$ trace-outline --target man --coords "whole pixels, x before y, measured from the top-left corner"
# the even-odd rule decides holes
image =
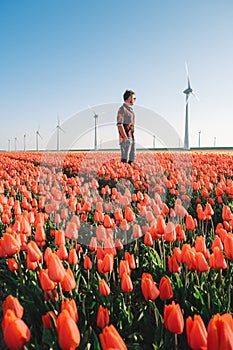
[[[121,151],[121,160],[123,163],[127,163],[131,164],[135,161],[136,151],[135,145],[134,134],[135,114],[132,107],[136,99],[134,91],[130,90],[126,90],[123,95],[124,102],[122,106],[118,109],[117,120],[117,124],[119,135],[119,140]]]

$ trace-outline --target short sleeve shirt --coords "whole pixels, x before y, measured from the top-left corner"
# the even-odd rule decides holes
[[[118,109],[117,120],[117,125],[123,125],[126,133],[128,137],[133,138],[134,128],[135,119],[135,115],[133,110],[130,106],[125,103]]]

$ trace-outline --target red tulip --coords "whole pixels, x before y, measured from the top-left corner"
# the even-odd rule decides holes
[[[102,332],[99,336],[101,344],[102,350],[116,349],[119,350],[127,350],[127,348],[123,340],[120,335],[117,331],[113,325],[109,325],[111,326],[106,326],[103,330],[103,334]]]
[[[101,279],[99,286],[99,291],[102,296],[106,296],[110,294],[110,289],[108,285],[104,279]]]
[[[63,279],[65,275],[65,270],[61,260],[60,259],[55,253],[50,253],[48,257],[48,264],[47,262],[48,270],[48,274],[50,279],[55,282],[61,282]]]
[[[53,311],[49,311],[44,315],[42,315],[42,321],[44,326],[48,329],[52,329],[54,324],[56,325],[56,322],[57,318],[54,312]]]
[[[196,267],[197,271],[201,272],[205,272],[209,271],[209,266],[202,252],[197,252],[195,256],[196,262]]]
[[[188,214],[186,216],[185,226],[186,225],[187,230],[194,230],[196,225],[195,226],[195,222],[192,216]]]
[[[165,241],[170,242],[174,242],[176,239],[176,233],[175,224],[171,221],[169,221],[166,226],[165,229],[164,236],[163,236]]]
[[[76,265],[78,262],[78,257],[76,251],[76,249],[74,248],[72,248],[69,253],[68,257],[68,261],[70,265]]]
[[[127,260],[120,260],[119,267],[119,276],[121,279],[125,271],[128,275],[130,275],[130,271],[129,264]]]
[[[77,325],[73,318],[72,318],[67,310],[63,310],[58,316],[57,321],[57,330],[59,346],[60,346],[62,350],[74,350],[79,346],[80,342],[80,333]]]
[[[173,273],[178,272],[180,272],[181,268],[177,260],[175,255],[171,255],[173,256],[168,256],[168,265],[169,271]]]
[[[28,327],[24,322],[22,319],[18,318],[12,310],[8,309],[5,314],[3,318],[2,324],[3,336],[9,350],[19,350],[23,348],[26,343],[30,340],[30,331]]]
[[[129,274],[125,272],[124,273],[121,280],[121,285],[122,291],[128,293],[132,292],[133,288],[133,286],[131,278]]]
[[[18,270],[18,264],[14,258],[9,258],[6,260],[8,268],[10,271],[14,271]]]
[[[62,300],[61,309],[61,311],[66,310],[69,312],[71,319],[72,317],[77,324],[79,318],[78,316],[78,312],[76,304],[74,299],[69,299],[67,298],[66,300]]]
[[[160,298],[163,299],[168,299],[173,298],[173,293],[171,283],[168,277],[163,276],[160,281],[159,286]]]
[[[227,258],[231,260],[233,259],[233,235],[232,233],[228,233],[228,234],[224,241],[224,250]]]
[[[85,255],[84,260],[84,269],[86,269],[87,270],[92,268],[92,263],[90,258],[88,257],[90,256]]]
[[[105,328],[103,327],[108,326],[109,322],[109,313],[107,308],[104,308],[101,304],[98,309],[97,316],[97,326],[100,328]]]
[[[186,320],[186,332],[188,341],[188,345],[194,350],[198,350],[200,349],[207,348],[207,331],[204,323],[200,315],[194,315],[194,316],[193,320],[190,315]]]
[[[142,293],[145,299],[148,300],[154,300],[158,297],[160,293],[154,282],[153,278],[150,273],[143,272],[141,282],[141,287]]]
[[[227,313],[222,315],[218,314],[215,314],[210,320],[207,328],[208,334],[207,338],[208,350],[233,350],[233,321],[232,317],[230,313]]]
[[[4,301],[2,305],[3,316],[4,314],[5,316],[6,311],[9,309],[13,311],[17,318],[21,318],[23,317],[24,309],[20,303],[19,302],[17,298],[11,295],[8,295]]]
[[[38,275],[41,286],[42,289],[47,292],[48,291],[50,291],[54,289],[56,285],[55,282],[50,279],[48,274],[48,270],[41,269]]]
[[[69,268],[65,270],[65,274],[63,280],[61,281],[61,285],[62,289],[64,292],[68,292],[72,290],[76,287],[76,283],[72,270]]]
[[[174,300],[173,302],[169,305],[165,305],[164,310],[164,322],[165,326],[169,331],[173,333],[180,334],[183,332],[184,326],[184,321],[183,317],[179,304],[175,304]]]
[[[126,251],[125,254],[125,260],[127,260],[129,265],[129,267],[132,271],[133,270],[137,267],[136,266],[134,255],[133,252],[131,255],[130,253]]]
[[[20,244],[19,242],[14,235],[9,233],[5,233],[3,237],[3,241],[2,245],[5,252],[8,256],[11,256],[18,253],[20,250]]]

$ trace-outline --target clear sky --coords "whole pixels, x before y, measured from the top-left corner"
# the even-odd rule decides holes
[[[99,106],[107,104],[121,105],[123,92],[127,87],[136,91],[137,105],[153,111],[161,116],[170,124],[183,141],[184,135],[185,99],[183,91],[187,86],[185,64],[187,60],[193,90],[199,96],[199,103],[194,97],[190,97],[190,147],[197,147],[200,130],[201,146],[213,146],[216,139],[216,146],[233,146],[233,0],[197,0],[193,1],[177,0],[119,0],[115,1],[107,0],[0,0],[0,149],[7,150],[11,139],[11,150],[15,149],[15,138],[17,138],[17,149],[23,149],[23,135],[26,134],[27,149],[36,149],[35,133],[38,128],[43,139],[39,140],[41,148],[45,148],[57,124],[57,115],[64,129],[67,122],[76,114],[83,129],[89,130],[79,141],[78,147],[93,147],[93,131],[94,119],[91,111],[87,113],[88,105],[98,110]],[[115,124],[116,114],[113,109],[108,115],[109,130],[98,134],[98,142],[103,146],[112,132],[111,139],[118,138]],[[148,133],[141,133],[138,127],[138,142],[145,147],[152,147],[152,136]],[[98,121],[100,126],[101,120],[100,114]],[[79,135],[78,125],[75,126]],[[154,130],[160,126],[154,125]]]

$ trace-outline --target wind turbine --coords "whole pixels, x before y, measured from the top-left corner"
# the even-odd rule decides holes
[[[42,140],[42,135],[41,137],[39,130],[40,127],[39,126],[36,132],[36,151],[40,150],[39,149],[39,136]]]
[[[24,139],[24,153],[26,150],[26,135],[25,133],[23,137]]]
[[[11,141],[12,140],[8,139],[8,150],[10,153],[11,149]]]
[[[56,125],[57,133],[57,151],[59,151],[60,147],[60,131],[66,132],[61,128],[60,123],[59,116],[57,116],[57,127]]]
[[[104,112],[103,112],[100,114],[98,115],[94,110],[90,108],[90,105],[89,108],[93,113],[94,121],[95,121],[94,128],[94,150],[97,150],[98,149],[97,144],[98,146],[97,137],[97,120],[99,116],[100,115],[104,114]]]
[[[199,134],[198,141],[198,146],[200,149],[201,141],[201,130],[197,133]]]
[[[17,151],[17,146],[18,140],[16,136],[14,140],[15,140],[15,151]]]
[[[189,149],[189,120],[188,116],[189,110],[189,102],[190,94],[194,95],[196,98],[197,99],[198,99],[196,95],[194,93],[192,88],[191,87],[190,79],[188,69],[187,63],[185,64],[187,77],[188,85],[188,86],[183,92],[186,96],[186,102],[185,107],[186,105],[185,118],[185,128],[184,145],[184,149]]]

